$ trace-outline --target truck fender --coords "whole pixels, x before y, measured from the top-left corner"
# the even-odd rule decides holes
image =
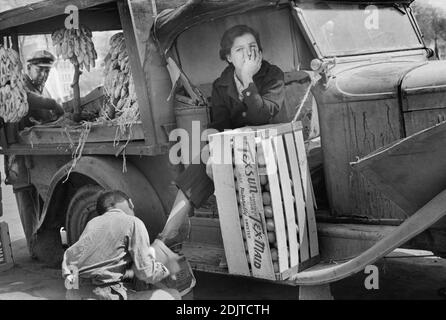
[[[63,214],[59,211],[68,209],[60,205],[60,198],[61,194],[58,194],[58,190],[62,189],[66,179],[68,182],[73,174],[79,174],[89,178],[104,189],[114,189],[123,191],[131,198],[135,206],[135,215],[143,221],[148,229],[151,240],[161,231],[164,226],[166,219],[165,212],[160,200],[156,192],[150,183],[142,173],[134,166],[130,163],[126,164],[127,169],[124,174],[123,169],[122,162],[116,158],[108,157],[85,156],[79,159],[67,180],[67,175],[72,165],[72,161],[66,164],[55,173],[50,184],[47,199],[44,204],[41,217],[37,227],[37,232],[57,216]],[[64,217],[66,212],[63,213]]]

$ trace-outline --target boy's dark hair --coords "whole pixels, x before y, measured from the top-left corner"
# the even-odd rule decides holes
[[[124,201],[128,201],[130,199],[128,195],[127,195],[123,192],[119,190],[107,190],[102,192],[101,192],[97,200],[96,205],[96,210],[99,216],[100,215],[101,215],[108,211],[109,209],[113,208],[116,204]]]
[[[225,31],[221,39],[220,45],[220,49],[219,54],[222,61],[227,61],[227,55],[229,54],[234,42],[235,38],[242,36],[246,34],[252,34],[256,40],[259,50],[262,51],[262,49],[258,32],[246,25],[236,25]]]

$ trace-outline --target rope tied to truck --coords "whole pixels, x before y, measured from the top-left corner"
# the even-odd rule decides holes
[[[71,165],[67,173],[66,179],[62,182],[64,183],[68,180],[70,175],[72,171],[75,167],[82,156],[82,154],[85,144],[88,140],[88,136],[91,130],[91,122],[84,122],[83,124],[83,128],[78,141],[78,144],[75,150],[73,151],[72,156],[73,160]]]
[[[306,102],[307,101],[312,88],[317,84],[321,77],[319,76],[314,75],[309,72],[306,72],[309,74],[311,81],[311,82],[308,86],[304,96],[301,101],[299,106],[293,119],[291,122],[296,122],[299,118],[302,112],[304,106]]]

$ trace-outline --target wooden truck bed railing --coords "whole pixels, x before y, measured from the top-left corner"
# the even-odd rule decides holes
[[[427,229],[439,220],[446,215],[446,189],[438,195],[405,221],[392,232],[386,236],[373,246],[355,258],[343,263],[334,265],[317,265],[301,272],[289,280],[295,282],[300,285],[316,285],[325,284],[343,279],[362,270],[368,265],[373,263],[386,255],[420,233]]]
[[[24,144],[28,144],[33,146],[37,146],[41,144],[78,144],[81,134],[86,131],[86,127],[82,125],[61,127],[44,126],[42,125],[25,129],[18,134],[18,143]],[[130,128],[126,128],[124,132],[120,132],[121,130],[119,126],[105,123],[92,123],[88,131],[86,142],[119,142],[123,141],[124,143],[128,140],[136,141],[139,140],[144,140],[144,136],[141,124],[137,123],[133,124]]]

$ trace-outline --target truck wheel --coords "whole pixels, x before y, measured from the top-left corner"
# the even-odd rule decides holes
[[[89,184],[78,189],[72,198],[68,206],[66,221],[67,237],[70,245],[78,240],[88,221],[97,216],[96,209],[96,202],[99,191],[105,190],[101,186]]]

